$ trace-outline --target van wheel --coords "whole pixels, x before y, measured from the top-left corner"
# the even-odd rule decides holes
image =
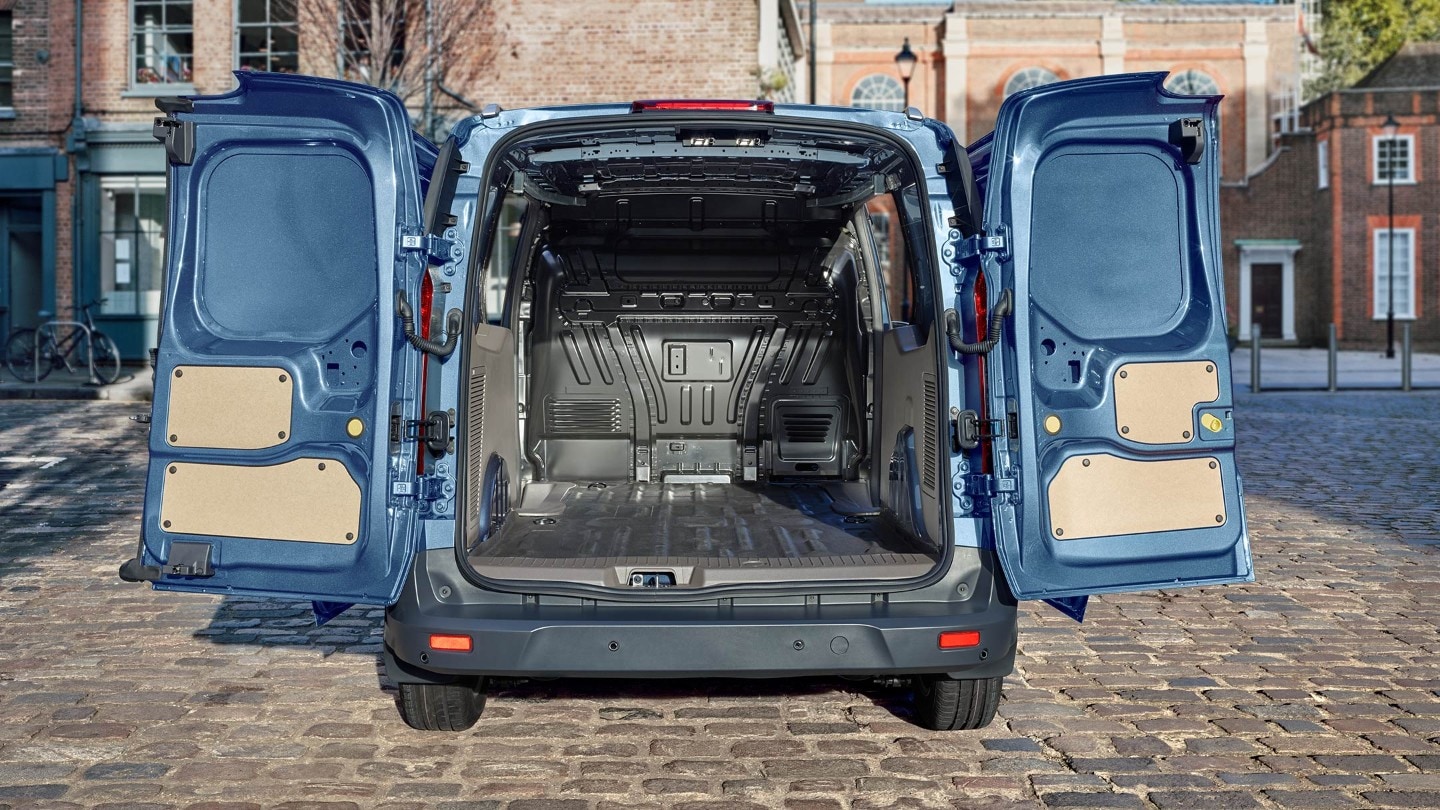
[[[410,727],[421,730],[458,732],[472,728],[482,714],[486,700],[483,678],[462,680],[445,684],[398,683],[400,715]]]
[[[914,680],[913,710],[915,722],[925,728],[938,731],[979,729],[988,726],[994,718],[999,702],[1003,678],[954,679],[942,674],[917,676]]]

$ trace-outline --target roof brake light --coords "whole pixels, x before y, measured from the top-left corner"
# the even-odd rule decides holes
[[[638,100],[631,103],[631,112],[636,113],[656,111],[679,111],[686,112],[709,111],[748,112],[774,113],[774,102],[767,100]]]

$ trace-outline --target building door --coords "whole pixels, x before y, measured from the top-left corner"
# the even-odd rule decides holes
[[[41,320],[38,315],[43,305],[43,278],[41,208],[39,196],[0,198],[0,306],[7,310],[0,324],[6,335],[14,328],[35,326]]]
[[[1251,264],[1251,324],[1260,326],[1262,338],[1282,339],[1284,335],[1283,314],[1284,291],[1283,286],[1283,266],[1277,263]]]

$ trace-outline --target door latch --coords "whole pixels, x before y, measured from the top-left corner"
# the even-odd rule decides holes
[[[1018,415],[1010,412],[1005,419],[980,419],[977,411],[968,409],[957,412],[952,411],[951,428],[952,452],[968,451],[979,447],[982,439],[1008,438],[1013,440],[1018,438]]]
[[[391,442],[410,441],[419,441],[424,443],[428,451],[434,456],[439,457],[445,455],[450,449],[451,418],[447,411],[436,410],[429,413],[424,420],[405,420],[398,415],[391,415],[390,438]]]

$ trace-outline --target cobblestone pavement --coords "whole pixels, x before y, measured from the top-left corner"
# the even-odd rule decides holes
[[[1000,719],[984,731],[935,734],[908,724],[899,691],[841,681],[624,683],[554,682],[500,689],[475,731],[453,736],[416,733],[401,725],[377,661],[381,613],[353,610],[323,628],[312,627],[307,605],[160,593],[115,579],[116,564],[134,551],[143,462],[142,430],[126,418],[141,406],[110,403],[5,403],[0,412],[0,671],[0,806],[259,807],[294,801],[316,806],[434,806],[514,810],[670,807],[1026,807],[1219,808],[1440,807],[1440,424],[1440,395],[1265,394],[1243,401],[1239,421],[1258,581],[1253,585],[1101,597],[1079,627],[1044,607],[1025,610],[1017,674],[1007,680]]]

